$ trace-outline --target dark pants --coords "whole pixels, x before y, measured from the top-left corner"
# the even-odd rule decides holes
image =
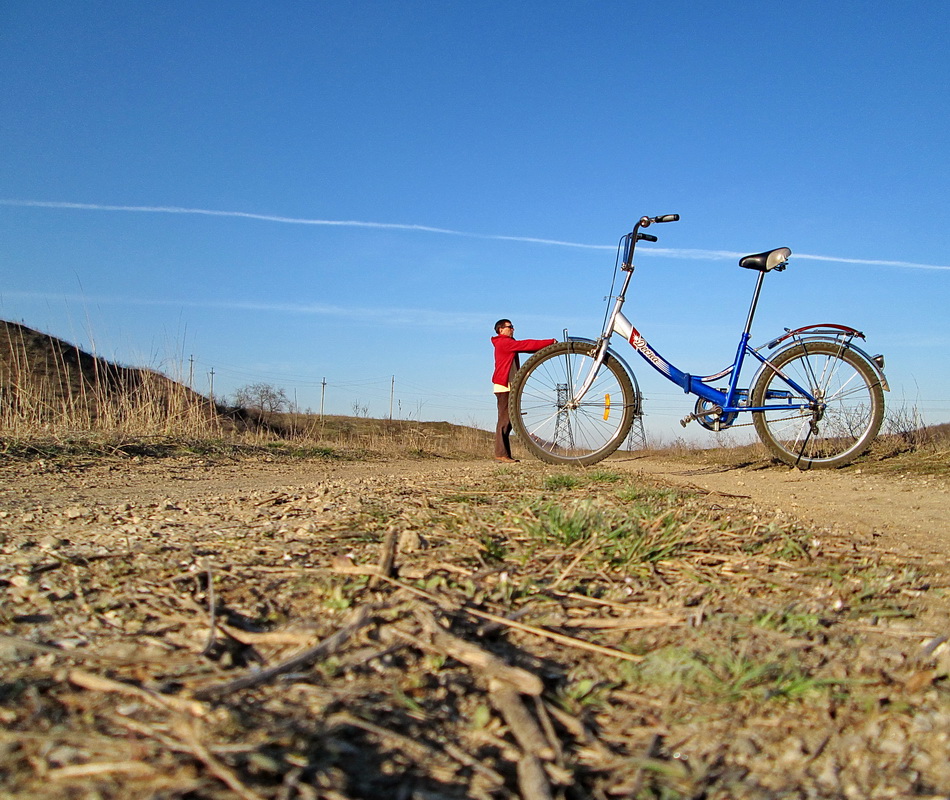
[[[495,458],[501,458],[506,457],[511,458],[511,453],[509,437],[512,427],[509,415],[508,405],[510,392],[500,392],[496,393],[498,413],[498,418],[495,436]]]

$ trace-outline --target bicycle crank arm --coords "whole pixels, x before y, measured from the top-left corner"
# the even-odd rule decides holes
[[[699,420],[706,417],[715,416],[721,416],[723,412],[723,408],[716,406],[718,407],[711,407],[701,412],[695,412],[688,415],[680,420],[680,424],[684,429],[690,422]]]

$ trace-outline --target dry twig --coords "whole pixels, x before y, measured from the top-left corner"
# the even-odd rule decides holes
[[[627,653],[608,647],[588,642],[563,634],[523,623],[504,617],[467,606],[460,606],[450,601],[404,583],[394,578],[381,576],[389,582],[417,596],[423,597],[444,610],[456,613],[465,613],[507,627],[552,640],[571,647],[638,663],[643,660],[643,656]]]
[[[547,741],[537,722],[523,702],[519,694],[506,683],[498,681],[490,681],[489,700],[501,714],[523,751],[549,762],[555,758],[554,750]]]
[[[194,717],[200,717],[206,715],[207,709],[200,703],[151,691],[80,670],[71,670],[68,675],[68,680],[75,685],[90,691],[121,694],[138,698],[154,706],[165,709],[187,714]]]
[[[229,767],[217,759],[199,739],[194,726],[186,724],[182,726],[182,740],[190,749],[193,754],[209,771],[216,778],[222,782],[244,800],[263,800],[262,796],[247,787]]]
[[[543,767],[537,757],[527,752],[519,761],[517,770],[520,795],[524,800],[553,800],[551,789]]]
[[[538,696],[543,692],[543,684],[535,674],[521,668],[509,665],[493,654],[473,643],[456,636],[442,629],[431,615],[423,609],[416,609],[415,614],[432,638],[432,649],[450,656],[476,670],[486,678],[500,682],[523,694]]]
[[[371,608],[362,605],[351,615],[342,628],[316,645],[270,668],[244,676],[228,683],[206,687],[195,692],[195,697],[202,699],[209,699],[269,682],[280,675],[310,666],[313,662],[331,655],[338,651],[351,636],[367,624],[371,617]]]
[[[377,566],[379,577],[391,577],[394,565],[398,538],[398,533],[394,530],[389,530],[385,537]],[[371,577],[369,583],[370,588],[376,588],[380,582],[378,577]]]

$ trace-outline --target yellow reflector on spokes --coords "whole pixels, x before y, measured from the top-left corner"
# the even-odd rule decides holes
[[[606,393],[605,398],[605,409],[603,417],[604,420],[607,421],[610,413],[610,395]]]

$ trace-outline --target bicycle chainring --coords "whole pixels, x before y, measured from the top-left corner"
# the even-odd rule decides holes
[[[720,406],[710,401],[700,397],[695,404],[694,413],[694,417],[699,423],[703,427],[710,431],[717,432],[727,429],[734,423],[738,415],[736,412],[725,414],[724,415]]]

